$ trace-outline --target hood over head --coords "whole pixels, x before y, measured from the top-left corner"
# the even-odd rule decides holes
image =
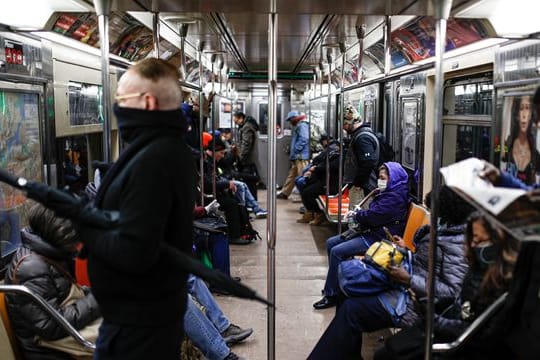
[[[408,175],[405,169],[399,163],[395,162],[385,162],[383,165],[387,168],[389,179],[386,189],[383,191],[391,191],[398,192],[405,191],[408,198]]]

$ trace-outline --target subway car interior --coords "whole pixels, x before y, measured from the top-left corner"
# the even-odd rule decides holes
[[[129,145],[122,141],[113,109],[118,82],[131,65],[148,58],[160,58],[179,70],[183,101],[181,105],[195,139],[194,160],[199,175],[197,205],[207,206],[220,196],[216,183],[221,177],[246,183],[254,202],[238,200],[249,217],[246,226],[254,230],[226,245],[230,274],[274,304],[275,308],[235,297],[209,285],[220,308],[232,322],[254,333],[230,350],[244,359],[342,359],[341,344],[331,333],[357,331],[355,351],[344,358],[371,359],[403,331],[398,320],[380,327],[348,314],[339,317],[350,299],[341,281],[344,261],[363,261],[365,251],[346,255],[339,266],[339,295],[327,291],[333,257],[328,239],[347,231],[372,237],[378,230],[351,225],[362,211],[369,215],[381,193],[388,190],[401,173],[407,198],[404,218],[387,226],[400,225],[401,230],[390,234],[404,236],[404,256],[414,263],[415,231],[430,223],[429,248],[422,294],[408,295],[408,304],[422,302],[425,320],[418,358],[440,358],[465,348],[486,330],[490,315],[504,306],[505,299],[496,298],[498,309],[486,305],[455,340],[433,337],[440,314],[436,301],[439,281],[436,244],[446,206],[440,169],[472,158],[485,161],[529,186],[540,183],[540,97],[540,41],[539,2],[532,0],[385,0],[374,1],[194,0],[19,0],[2,2],[0,13],[0,150],[0,168],[12,174],[79,196],[97,179],[96,168],[114,162]],[[0,181],[0,265],[3,275],[21,244],[20,230],[27,226],[31,203],[22,191]],[[377,158],[368,172],[384,182],[369,189],[346,179],[348,173],[363,166],[354,153],[356,124],[368,125],[375,138]],[[1,285],[0,355],[4,359],[24,359],[12,326],[20,321],[10,319],[3,299],[12,285]],[[242,169],[236,153],[245,144],[245,128],[250,121],[256,130],[250,150],[252,162]],[[208,154],[217,154],[218,138],[232,159],[229,166],[212,156],[209,171],[205,164]],[[217,268],[211,251],[199,243],[194,255],[208,266]],[[181,358],[215,359],[190,342]],[[531,345],[540,337],[538,322],[528,330]],[[413,286],[411,272],[407,284],[389,280],[395,291]],[[84,263],[75,261],[72,270],[84,279]],[[317,173],[317,194],[304,192]],[[536,358],[525,350],[514,351],[515,358]],[[468,258],[464,255],[456,266],[466,269]],[[383,170],[379,171],[385,149],[391,153],[384,161]],[[350,322],[353,329],[339,328],[341,322]],[[217,209],[212,215],[223,220],[223,211]],[[471,358],[473,353],[464,351],[459,358]],[[91,350],[95,344],[77,339]],[[305,142],[304,150],[298,151],[300,139]],[[534,315],[539,317],[538,297]],[[48,302],[35,296],[32,301]]]

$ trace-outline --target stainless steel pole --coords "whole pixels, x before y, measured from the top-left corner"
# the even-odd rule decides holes
[[[211,118],[211,122],[212,134],[213,140],[216,136],[215,115],[213,103],[214,102],[214,98],[213,94],[215,93],[215,72],[214,74],[215,69],[214,65],[217,58],[217,54],[211,54],[211,72],[212,76],[211,81],[211,93],[208,98],[212,98],[212,102],[209,104],[210,108],[209,115]],[[212,157],[213,162],[212,173],[212,188],[213,198],[216,199],[216,193],[217,195],[216,186],[216,176],[217,174],[215,154],[215,141],[212,141],[212,152],[213,156]],[[204,104],[200,104],[201,108],[200,108],[202,112]]]
[[[268,69],[269,103],[268,109],[269,113],[268,122],[268,164],[267,171],[268,175],[267,194],[268,211],[267,226],[267,298],[270,302],[275,303],[276,295],[275,282],[276,284],[275,271],[275,249],[277,234],[277,229],[276,222],[277,218],[276,199],[276,134],[277,98],[277,37],[278,15],[276,12],[276,0],[270,0],[270,11],[268,19],[269,23],[268,36],[268,50],[269,48]],[[275,360],[275,334],[276,330],[275,321],[275,307],[267,307],[268,316],[267,329],[267,359],[271,360]]]
[[[343,129],[342,131],[344,108],[344,78],[345,74],[346,52],[346,47],[344,43],[340,42],[340,51],[342,56],[341,79],[341,89],[340,103],[341,113],[338,119],[338,129],[339,127],[338,140],[339,144],[343,144]],[[342,233],[342,198],[343,176],[343,146],[340,146],[339,159],[338,182],[338,234]],[[327,173],[329,173],[330,168],[327,168]]]
[[[98,24],[100,39],[101,59],[102,100],[103,132],[103,160],[108,163],[112,162],[112,153],[111,148],[112,144],[111,133],[111,101],[110,82],[109,59],[109,17],[111,6],[111,2],[106,0],[94,0],[94,4],[98,18]]]
[[[199,74],[199,119],[200,153],[199,165],[201,194],[201,206],[204,206],[204,147],[203,143],[204,121],[204,114],[202,110],[202,106],[204,105],[203,78],[203,72],[204,70],[202,60],[202,56],[204,48],[204,42],[200,41],[198,48]],[[183,59],[185,58],[182,54]]]
[[[388,16],[385,16],[384,35],[385,56],[384,67],[384,73],[386,77],[390,74],[392,62],[391,64],[391,16],[386,15]]]
[[[356,26],[357,37],[359,41],[359,45],[358,66],[358,81],[360,84],[363,80],[363,67],[364,45],[364,41],[366,28],[366,24],[362,24],[361,26]]]
[[[153,12],[153,37],[154,57],[159,59],[160,55],[160,43],[159,45],[160,37],[160,28],[159,13],[157,12]]]
[[[328,77],[327,84],[328,88],[327,95],[327,106],[326,123],[327,129],[330,129],[331,121],[331,77],[331,67],[333,59],[332,58],[331,50],[329,48],[327,53],[328,69]],[[329,151],[326,154],[326,193],[325,210],[328,215],[329,200],[330,178],[330,170]],[[321,96],[322,94],[322,88],[321,90]],[[340,131],[340,129],[337,130]],[[341,153],[341,147],[340,150]]]
[[[181,40],[180,45],[180,53],[181,59],[180,70],[181,74],[184,78],[186,81],[185,77],[187,77],[186,71],[185,60],[185,42],[188,30],[189,24],[180,24],[179,31],[179,35]]]
[[[429,250],[427,294],[428,298],[426,317],[426,329],[425,358],[427,360],[431,359],[433,338],[433,328],[435,276],[435,263],[437,243],[437,222],[439,214],[440,169],[441,163],[442,139],[443,92],[444,88],[443,57],[446,43],[446,32],[447,20],[451,8],[452,0],[431,0],[432,5],[435,12],[436,24],[436,54],[435,59],[436,63],[435,74],[435,106],[433,112],[433,127],[434,131],[432,173],[431,223]]]

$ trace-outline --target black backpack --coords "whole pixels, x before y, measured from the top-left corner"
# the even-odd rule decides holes
[[[379,166],[386,162],[393,161],[395,154],[393,147],[387,142],[385,137],[381,132],[374,133],[370,131],[363,131],[359,136],[366,135],[376,139],[378,152],[379,156],[378,165]]]

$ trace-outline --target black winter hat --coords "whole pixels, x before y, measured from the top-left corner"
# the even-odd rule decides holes
[[[208,150],[213,151],[218,151],[225,150],[226,148],[226,146],[219,136],[214,136],[214,137],[210,142],[208,146]]]

